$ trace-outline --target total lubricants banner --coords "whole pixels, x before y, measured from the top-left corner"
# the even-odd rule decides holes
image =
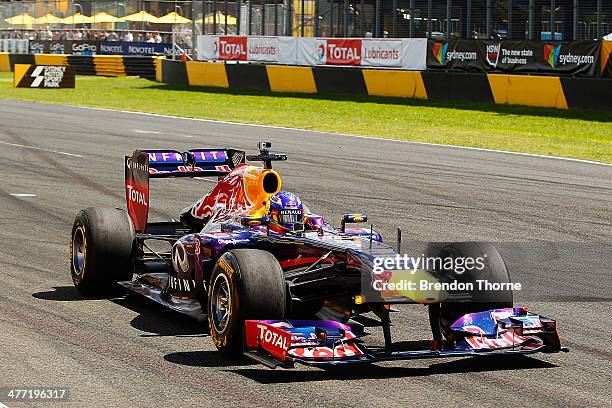
[[[198,36],[198,60],[219,61],[242,61],[265,62],[292,65],[317,66],[325,65],[338,66],[363,66],[400,68],[412,70],[426,70],[426,61],[427,39],[372,39],[350,38],[337,39],[317,38],[238,36]]]

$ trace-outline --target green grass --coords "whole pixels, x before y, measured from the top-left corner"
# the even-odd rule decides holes
[[[612,163],[612,114],[523,107],[515,107],[460,103],[446,103],[393,98],[320,96],[289,94],[273,94],[259,95],[253,92],[239,92],[167,85],[137,78],[106,78],[84,77],[88,80],[77,81],[77,89],[54,90],[13,88],[9,79],[13,74],[1,73],[0,78],[0,98],[16,99],[61,104],[97,107],[166,114],[180,116],[270,125],[434,143],[479,147],[586,159]]]

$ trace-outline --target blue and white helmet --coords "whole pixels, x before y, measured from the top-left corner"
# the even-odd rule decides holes
[[[270,209],[271,227],[278,229],[282,232],[291,231],[304,231],[304,207],[299,197],[291,192],[281,191],[270,198]]]

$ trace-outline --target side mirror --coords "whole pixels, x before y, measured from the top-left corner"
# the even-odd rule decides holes
[[[270,221],[269,217],[260,217],[258,218],[245,216],[241,218],[241,224],[244,226],[263,226],[267,225],[271,222]]]
[[[345,228],[347,223],[358,223],[367,222],[369,217],[365,214],[346,214],[342,217],[341,224],[341,232],[345,232]]]

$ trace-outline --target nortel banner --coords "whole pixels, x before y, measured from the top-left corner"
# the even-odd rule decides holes
[[[598,75],[598,70],[602,43],[591,41],[563,42],[529,41],[510,41],[453,40],[451,41],[429,41],[427,63],[428,69],[441,69],[480,72],[527,73],[536,73],[558,75],[567,75],[594,76]]]
[[[426,70],[427,39],[371,39],[349,38],[338,39],[316,38],[242,36],[219,36],[199,35],[197,60],[220,61],[242,61],[265,62],[292,65],[305,65],[310,66],[323,65],[346,66],[365,66],[399,68],[414,70]]]

